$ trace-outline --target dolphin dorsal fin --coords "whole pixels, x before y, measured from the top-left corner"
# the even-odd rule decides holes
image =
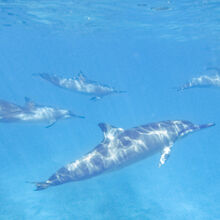
[[[78,79],[83,81],[86,80],[87,77],[84,75],[82,71],[80,71],[77,75],[77,77]]]
[[[25,105],[26,107],[31,108],[35,106],[35,103],[32,101],[31,100],[29,97],[25,97]]]
[[[115,129],[116,129],[116,127],[105,123],[99,123],[98,125],[102,131],[104,133],[108,133],[110,130]]]
[[[105,139],[106,138],[109,138],[109,136],[117,134],[124,130],[125,129],[119,128],[118,128],[114,126],[104,123],[99,123],[98,125],[104,134]]]

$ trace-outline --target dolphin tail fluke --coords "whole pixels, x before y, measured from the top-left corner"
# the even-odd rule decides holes
[[[174,90],[175,88],[177,92],[181,92],[186,89],[191,88],[189,84],[190,83],[185,83],[187,84],[183,84],[182,86],[174,88]]]
[[[32,76],[41,77],[45,74],[43,73],[33,73]]]
[[[60,78],[55,75],[53,75],[46,73],[35,73],[31,75],[33,75],[38,76],[44,80],[48,81],[57,86],[60,86]]]
[[[36,187],[37,188],[33,191],[38,191],[43,190],[49,187],[50,184],[46,182],[31,182],[27,181],[27,183],[34,184]]]
[[[176,89],[177,92],[180,92],[184,90],[184,87],[183,86],[179,87],[173,88]]]
[[[174,90],[179,91],[180,88],[176,86],[171,87],[170,89]]]
[[[44,79],[48,79],[46,80],[50,79],[50,75],[47,73],[34,73],[32,75],[34,76],[38,76]]]
[[[35,184],[36,188],[35,191],[38,191],[43,190],[49,187],[49,184],[45,182],[36,182]]]
[[[209,124],[205,124],[199,125],[199,129],[202,129],[210,127],[215,126],[215,123],[207,123]]]
[[[40,76],[40,73],[32,73],[32,76]]]
[[[50,83],[58,84],[59,82],[59,81],[58,77],[57,77],[53,75],[51,75],[47,73],[34,73],[31,75],[36,76],[37,76],[43,79],[52,82]]]

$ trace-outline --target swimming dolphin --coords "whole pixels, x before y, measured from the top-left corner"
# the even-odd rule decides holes
[[[212,75],[204,75],[197,77],[192,78],[192,80],[191,80],[176,90],[180,91],[191,88],[203,88],[216,87],[220,87],[220,69],[216,68],[209,68],[206,70],[215,70],[219,73],[218,74]]]
[[[33,74],[35,75],[39,75],[42,79],[46,80],[55,85],[61,88],[62,88],[76,92],[83,94],[88,95],[92,97],[91,100],[97,100],[102,98],[107,95],[119,93],[123,93],[126,91],[120,91],[116,90],[113,88],[106,85],[101,84],[95,81],[90,80],[84,75],[83,75],[81,71],[77,76],[75,76],[72,78],[65,78],[59,77],[45,73]]]
[[[71,111],[63,109],[52,108],[52,107],[38,105],[33,102],[28,98],[26,96],[25,100],[25,104],[24,106],[20,106],[3,100],[0,100],[0,122],[8,123],[17,122],[25,122],[34,123],[41,122],[46,123],[49,125],[46,127],[50,127],[55,124],[57,120],[63,119],[67,119],[72,117],[76,117],[83,118],[83,116],[80,116],[76,115]]]
[[[118,128],[107,124],[101,123],[99,125],[104,134],[104,138],[101,143],[97,145],[94,149],[82,157],[68,164],[60,169],[47,180],[44,182],[36,182],[36,190],[42,190],[52,186],[63,184],[72,181],[78,181],[87,179],[111,171],[121,168],[148,157],[158,152],[161,152],[159,166],[163,165],[169,156],[174,142],[180,138],[190,133],[197,131],[201,129],[210,127],[215,125],[213,123],[201,125],[195,125],[188,121],[180,120],[175,120],[162,121],[157,123],[153,123],[136,127],[126,130],[122,128]]]

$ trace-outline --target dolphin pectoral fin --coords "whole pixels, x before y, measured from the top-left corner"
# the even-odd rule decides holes
[[[96,101],[101,99],[101,97],[99,96],[94,96],[96,97],[93,97],[89,100],[93,101]]]
[[[48,128],[49,128],[53,126],[56,122],[56,120],[54,120],[50,122],[48,126],[45,127]]]
[[[160,158],[159,167],[160,167],[165,164],[166,160],[169,158],[171,151],[171,147],[172,149],[173,144],[172,144],[169,146],[164,147]]]
[[[170,89],[175,90],[178,92],[185,90],[181,87],[183,86],[174,86]]]

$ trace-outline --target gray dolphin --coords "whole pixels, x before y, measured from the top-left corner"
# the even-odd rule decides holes
[[[0,100],[0,122],[6,123],[19,122],[25,123],[24,122],[34,123],[41,122],[46,123],[49,125],[46,127],[50,127],[55,124],[56,121],[62,119],[67,119],[73,117],[85,118],[83,116],[79,116],[75,114],[71,111],[63,109],[51,108],[53,107],[38,105],[36,104],[26,97],[25,100],[25,104],[24,106],[20,106],[3,100]]]
[[[203,88],[216,87],[220,87],[220,69],[216,68],[209,68],[206,70],[216,70],[217,72],[217,74],[213,75],[200,75],[202,76],[192,78],[189,82],[185,83],[185,84],[176,90],[180,91],[185,90],[185,89],[196,88]]]
[[[75,76],[72,78],[64,78],[53,75],[52,75],[45,73],[33,74],[39,76],[43,79],[48,81],[56,86],[72,91],[91,96],[91,100],[97,100],[102,98],[107,95],[119,93],[123,93],[126,91],[120,91],[116,90],[113,88],[103,84],[98,83],[98,82],[87,79],[87,77],[80,72],[77,76]]]
[[[101,143],[97,145],[94,149],[82,157],[68,164],[60,169],[47,180],[44,182],[36,182],[36,190],[42,190],[52,186],[63,184],[72,181],[80,181],[111,171],[116,170],[148,157],[158,152],[161,152],[159,166],[163,165],[169,156],[174,142],[180,138],[190,133],[197,131],[201,129],[210,127],[215,125],[212,123],[201,125],[195,125],[188,121],[180,120],[175,120],[162,121],[157,123],[153,123],[132,128],[127,130],[102,123],[98,124],[104,134],[104,138]]]

